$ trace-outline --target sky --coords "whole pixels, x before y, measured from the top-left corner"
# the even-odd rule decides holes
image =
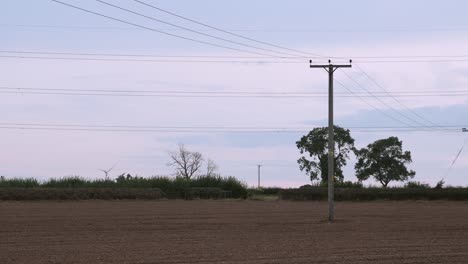
[[[157,19],[202,32],[204,36],[123,11],[94,0],[62,0],[67,3],[152,29],[148,30],[71,8],[49,0],[3,0],[0,9],[0,30],[2,37],[0,44],[0,124],[0,174],[9,177],[35,177],[41,179],[77,175],[87,178],[103,177],[101,170],[117,164],[110,175],[114,177],[124,172],[142,176],[171,175],[168,153],[184,143],[189,150],[200,152],[217,163],[222,174],[235,176],[253,186],[257,180],[257,164],[262,164],[262,186],[296,187],[310,183],[309,178],[298,169],[297,160],[300,155],[295,143],[310,128],[327,125],[327,97],[217,97],[83,96],[28,94],[23,88],[98,90],[107,89],[199,92],[326,93],[328,88],[327,74],[322,70],[309,68],[308,59],[248,58],[242,63],[191,63],[13,58],[9,56],[75,57],[70,55],[35,55],[5,52],[18,51],[182,56],[177,60],[194,60],[189,56],[216,57],[260,57],[246,51],[271,54],[264,49],[295,53],[222,33],[158,11],[131,0],[105,1]],[[148,3],[195,20],[250,38],[283,47],[323,56],[313,60],[320,64],[330,57],[340,63],[353,58],[353,68],[337,70],[335,78],[335,91],[342,94],[351,91],[364,95],[369,92],[457,91],[466,89],[468,80],[468,47],[468,23],[466,13],[468,1],[409,1],[397,0],[321,1],[299,0],[289,1],[255,0],[222,1],[208,0],[143,0]],[[468,153],[463,153],[450,172],[449,167],[468,135],[461,132],[462,127],[468,127],[468,96],[404,97],[335,97],[335,123],[344,127],[387,127],[426,126],[418,132],[350,130],[359,149],[379,139],[397,135],[403,142],[403,148],[412,152],[413,163],[409,167],[417,172],[415,180],[435,185],[442,177],[450,185],[468,185]],[[10,125],[27,123],[62,125],[195,127],[249,128],[304,129],[300,132],[138,132],[7,129]],[[461,61],[401,62],[420,58],[385,59],[364,57],[385,57],[389,56],[438,56]],[[355,180],[353,156],[345,169],[345,180]],[[432,124],[457,127],[448,132],[435,131],[426,127]],[[218,45],[207,45],[159,33],[154,30],[165,32]],[[228,43],[218,38],[228,39],[245,45]],[[128,59],[145,59],[149,57],[124,57]],[[227,46],[244,51],[222,48],[218,46]],[[263,49],[252,49],[244,44]]]

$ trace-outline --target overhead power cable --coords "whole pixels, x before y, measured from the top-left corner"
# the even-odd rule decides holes
[[[362,101],[382,114],[391,119],[397,122],[405,125],[408,127],[415,127],[410,124],[391,115],[379,108],[365,100],[364,97],[358,94],[338,80],[336,79],[334,79],[334,83],[335,82],[345,89],[351,93],[355,95]]]
[[[119,132],[175,132],[186,133],[184,132],[195,133],[199,132],[206,133],[287,133],[306,133],[312,129],[312,127],[296,128],[284,128],[262,127],[231,127],[227,126],[213,127],[189,127],[149,126],[119,126],[109,125],[105,126],[101,125],[86,125],[64,124],[48,124],[26,123],[0,123],[0,129],[38,130],[76,131]],[[367,132],[371,133],[380,132],[415,132],[428,131],[418,128],[404,128],[398,127],[394,128],[388,127],[357,127],[352,132]],[[431,131],[433,132],[442,132],[451,133],[460,132],[460,129],[450,128],[438,128]]]
[[[264,56],[271,56],[270,54],[266,54],[252,51],[245,50],[227,46],[217,44],[188,37],[183,36],[167,32],[138,24],[121,19],[113,17],[103,14],[87,9],[57,0],[50,0],[52,1],[69,7],[102,17],[112,20],[127,24],[132,26],[148,30],[169,36],[194,42],[215,47],[232,50],[247,53],[259,55]]]
[[[158,133],[306,133],[310,131],[304,130],[154,130],[132,129],[114,129],[72,128],[62,128],[40,127],[14,127],[0,126],[0,129],[9,130],[33,130],[56,131],[76,131],[99,132],[135,132]],[[390,130],[357,130],[352,132],[357,133],[386,133],[390,132],[394,133],[423,132],[451,133],[457,133],[460,131],[450,130],[433,130],[431,131],[418,129],[406,130]]]
[[[273,47],[298,53],[305,54],[311,56],[325,57],[325,56],[302,51],[285,47],[262,41],[231,32],[217,27],[215,27],[199,21],[174,13],[143,1],[138,0],[134,0],[134,1],[146,6],[165,13],[182,19],[202,26],[227,34],[240,38],[254,42]]]
[[[346,33],[373,32],[445,32],[468,31],[468,28],[450,28],[445,28],[373,28],[353,28],[355,29],[337,28],[322,29],[304,28],[300,29],[296,28],[285,28],[281,29],[277,28],[235,28],[225,29],[226,31],[235,32],[254,32],[277,33],[337,33],[341,32]],[[67,29],[99,30],[135,30],[135,28],[125,27],[116,27],[94,26],[68,25],[35,24],[13,24],[1,23],[0,27],[8,27],[31,28]],[[180,29],[167,28],[163,30],[176,31],[180,31]],[[199,30],[207,32],[218,31],[213,29],[208,29],[206,30]]]
[[[46,55],[60,55],[83,56],[93,56],[116,57],[140,57],[163,58],[205,58],[238,59],[274,59],[291,59],[291,57],[283,56],[285,57],[265,56],[228,56],[206,55],[193,55],[188,54],[184,55],[172,55],[150,54],[139,54],[117,53],[100,53],[78,52],[64,52],[42,51],[9,50],[0,50],[0,53],[15,54],[23,54]],[[468,55],[417,55],[415,56],[349,56],[355,59],[387,59],[410,58],[429,58],[427,59],[436,58],[464,58],[468,59]],[[304,57],[299,57],[296,59],[324,59],[320,57],[302,56]]]
[[[468,62],[468,59],[428,59],[424,60],[354,60],[354,62],[365,63],[445,63],[464,62]]]
[[[124,58],[127,57],[138,57],[136,56],[122,56],[102,55],[105,57],[94,57],[94,55],[89,55],[89,57],[80,57],[76,54],[74,57],[42,56],[18,55],[0,55],[0,58],[11,59],[25,59],[48,60],[59,60],[82,61],[101,61],[124,62],[142,62],[165,63],[226,63],[233,64],[231,63],[244,64],[305,64],[306,59],[302,60],[300,58],[282,57],[273,57],[269,55],[263,55],[263,57],[246,57],[224,56],[157,56],[153,56],[154,60],[150,58],[146,59]],[[447,63],[468,62],[468,59],[462,60],[454,60],[449,59],[445,60],[409,60],[403,61],[381,60],[377,61],[373,60],[356,60],[353,62],[361,63]],[[235,59],[239,58],[244,60],[212,60],[217,58]],[[189,58],[207,58],[207,60],[194,60]]]
[[[97,56],[104,57],[136,57],[159,58],[203,58],[218,59],[216,58],[225,59],[290,59],[290,57],[285,57],[263,56],[227,56],[205,55],[171,55],[149,54],[129,54],[107,53],[96,53],[74,52],[52,52],[48,51],[46,52],[40,51],[6,50],[0,50],[0,53],[13,54],[19,54],[50,55],[59,55],[82,56],[89,56],[93,57]],[[310,57],[303,57],[304,59],[308,59]]]
[[[414,123],[420,126],[428,126],[425,124],[420,122],[400,111],[394,107],[390,105],[378,97],[373,94],[373,92],[368,89],[355,80],[355,79],[344,71],[342,71],[349,79],[359,87],[367,92],[379,102],[383,105],[385,106],[402,117],[413,123]]]
[[[194,33],[207,37],[213,38],[214,39],[224,41],[233,44],[260,50],[279,54],[286,55],[293,57],[296,57],[297,55],[273,50],[247,44],[227,39],[215,36],[210,34],[204,33],[200,31],[177,25],[173,23],[168,22],[149,16],[143,14],[138,12],[133,11],[129,9],[113,4],[107,2],[102,0],[95,0],[101,3],[126,12],[142,17],[168,25]]]
[[[451,164],[447,170],[447,171],[441,181],[442,182],[448,177],[454,166],[460,156],[466,145],[468,141],[468,136],[463,143],[463,144],[459,150],[457,154]]]
[[[365,70],[358,65],[355,66],[366,76],[367,80],[368,79],[381,89],[388,95],[396,102],[401,106],[418,118],[432,125],[439,125],[424,117],[419,114],[414,110],[413,110],[403,103],[398,99],[387,91],[384,87],[375,80],[375,78],[371,77]]]
[[[104,125],[72,124],[50,123],[33,123],[11,122],[0,122],[0,126],[33,126],[56,127],[75,127],[98,128],[124,128],[147,129],[214,129],[245,130],[296,130],[294,131],[303,130],[309,130],[320,126],[322,125],[295,126],[227,126],[153,126],[143,125],[145,126],[137,125]],[[420,129],[425,127],[416,127],[410,128],[402,126],[342,126],[347,129],[360,129],[364,130],[385,129],[398,129],[405,130]],[[441,129],[456,129],[461,132],[461,127],[467,127],[468,124],[460,125],[431,126],[434,128]]]
[[[229,98],[313,98],[315,97],[320,98],[327,97],[328,93],[318,92],[270,92],[258,91],[260,92],[247,91],[185,91],[139,90],[105,89],[82,89],[70,88],[66,89],[62,88],[42,88],[20,87],[10,87],[0,86],[0,93],[9,94],[18,94],[25,95],[29,94],[36,95],[66,95],[89,96],[96,96],[145,97],[176,97]],[[381,98],[392,97],[407,97],[446,96],[452,96],[456,97],[463,96],[468,96],[468,90],[463,93],[423,93],[417,94],[405,93],[389,93],[375,92],[371,95],[361,92],[339,92],[335,93],[335,97],[342,98],[372,98],[377,97]]]
[[[101,53],[79,52],[62,52],[40,51],[9,50],[0,50],[0,53],[23,54],[48,55],[61,55],[84,56],[94,56],[117,57],[142,57],[165,58],[210,58],[233,59],[265,59],[269,58],[274,59],[291,59],[291,57],[286,56],[282,57],[268,56],[227,56],[205,55],[172,55],[150,54],[139,54],[117,53]],[[415,58],[429,59],[438,58],[461,58],[468,59],[468,55],[420,55],[418,56],[351,56],[351,58],[356,59],[382,59]],[[304,56],[300,57],[297,57],[297,59],[323,59],[323,57],[317,57]],[[451,61],[459,61],[457,60],[448,60]],[[369,61],[360,61],[363,62],[371,62]]]
[[[97,92],[135,93],[150,93],[173,94],[233,94],[250,95],[248,94],[257,95],[322,95],[328,95],[328,92],[314,92],[306,91],[308,92],[292,91],[243,91],[215,90],[211,91],[191,90],[159,90],[147,89],[143,90],[127,89],[89,89],[55,88],[25,87],[0,86],[0,89],[13,90],[30,90],[53,91],[74,91]],[[420,90],[390,91],[382,92],[376,91],[372,93],[380,96],[389,94],[399,96],[399,95],[422,96],[426,94],[438,96],[445,94],[449,95],[452,94],[456,96],[468,94],[468,89],[463,90]],[[362,95],[368,95],[368,92],[359,92],[355,91],[351,94]],[[348,95],[352,93],[348,92],[336,92],[333,94],[342,95]]]
[[[160,59],[133,59],[111,58],[82,57],[67,57],[33,56],[7,55],[0,55],[0,58],[19,59],[25,59],[48,60],[59,60],[82,61],[90,61],[113,62],[140,62],[163,63],[204,63],[237,64],[290,64],[299,63],[303,64],[305,62],[293,61],[257,60],[182,60]]]

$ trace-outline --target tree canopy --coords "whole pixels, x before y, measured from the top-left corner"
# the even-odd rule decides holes
[[[321,179],[322,182],[328,182],[328,127],[322,127],[320,128],[316,128],[309,132],[309,134],[302,137],[296,144],[301,154],[309,154],[306,156],[302,156],[298,161],[301,170],[306,172],[310,177],[311,181],[317,180]],[[342,167],[346,165],[349,158],[349,153],[354,150],[354,140],[351,136],[349,130],[336,126],[335,125],[334,130],[335,147],[334,148],[334,161],[335,181],[342,182],[344,178]]]
[[[383,187],[387,187],[391,181],[405,181],[415,176],[415,172],[407,169],[406,165],[412,162],[411,154],[410,151],[402,151],[402,142],[396,137],[388,137],[390,138],[378,140],[364,148],[356,151],[356,155],[358,160],[355,166],[357,178],[361,181],[368,180],[371,176],[381,183]]]

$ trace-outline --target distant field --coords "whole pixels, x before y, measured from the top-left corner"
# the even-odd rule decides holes
[[[74,201],[0,202],[0,263],[312,263],[468,263],[468,202],[429,201],[380,202],[337,202],[337,223],[331,224],[324,222],[327,204],[322,202],[252,201],[203,200],[191,201],[172,200],[168,201]]]

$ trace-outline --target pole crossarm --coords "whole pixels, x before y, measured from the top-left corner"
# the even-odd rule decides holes
[[[312,60],[310,60],[310,68],[323,68],[328,71],[330,70],[328,69],[333,69],[333,72],[337,70],[339,68],[351,68],[352,66],[352,60],[348,61],[351,63],[349,64],[333,64],[331,60],[329,60],[329,64],[314,65]]]
[[[328,72],[329,76],[329,109],[328,132],[328,195],[328,221],[333,223],[335,215],[334,212],[335,211],[334,200],[334,150],[335,146],[334,137],[334,130],[333,97],[333,88],[334,72],[339,68],[352,68],[352,59],[348,65],[340,64],[334,65],[330,59],[328,64],[318,65],[314,65],[312,60],[310,60],[310,68],[323,68]]]

